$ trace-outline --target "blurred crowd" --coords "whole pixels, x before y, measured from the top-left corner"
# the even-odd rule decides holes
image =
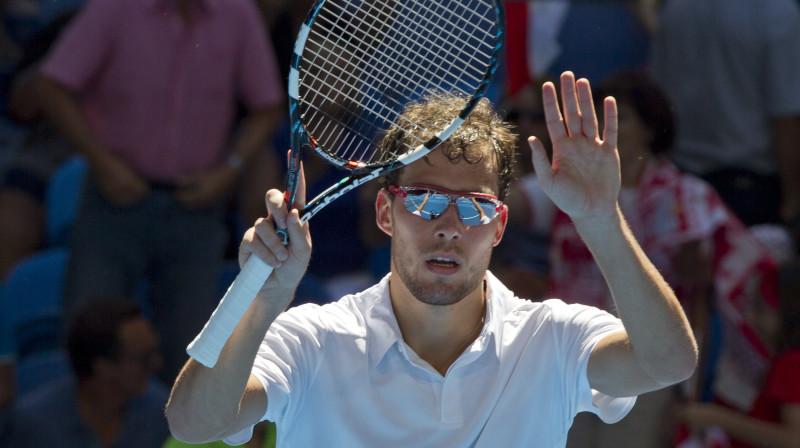
[[[283,185],[290,138],[285,91],[294,40],[312,0],[0,0],[0,247],[0,447],[183,447],[169,435],[163,411],[171,384],[187,358],[185,348],[202,327],[238,271],[237,246],[245,229],[265,213],[264,192]],[[567,447],[800,447],[800,21],[798,0],[506,0],[507,38],[503,64],[490,89],[491,100],[520,133],[514,187],[508,199],[509,225],[493,256],[492,272],[522,297],[532,300],[553,297],[615,311],[600,271],[569,220],[539,189],[526,137],[548,138],[540,93],[542,84],[567,69],[592,81],[596,103],[611,95],[617,100],[622,188],[619,205],[645,252],[676,291],[702,346],[696,375],[682,385],[641,396],[629,416],[611,426],[588,414],[578,414]],[[388,239],[374,225],[375,184],[368,184],[326,206],[311,222],[314,246],[311,264],[293,303],[327,303],[371,285],[389,271]],[[303,158],[310,198],[345,175],[317,156]],[[275,446],[274,424],[260,424],[249,446]]]

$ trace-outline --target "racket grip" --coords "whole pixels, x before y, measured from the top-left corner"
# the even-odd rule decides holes
[[[209,368],[214,367],[223,348],[228,339],[271,273],[273,268],[255,256],[251,255],[231,285],[204,327],[194,340],[187,346],[187,353],[198,362]]]

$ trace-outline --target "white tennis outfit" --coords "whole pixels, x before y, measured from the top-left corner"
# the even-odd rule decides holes
[[[285,447],[563,447],[575,413],[590,410],[610,424],[619,420],[632,408],[636,397],[612,398],[591,389],[587,377],[587,362],[592,349],[601,338],[623,328],[621,322],[607,312],[581,305],[569,305],[554,299],[536,303],[518,298],[487,271],[487,312],[484,327],[476,341],[455,361],[444,377],[422,359],[403,341],[389,297],[389,274],[373,287],[324,306],[304,305],[287,310],[274,322],[264,338],[252,371],[263,384],[268,395],[268,409],[263,418],[278,423],[277,444]],[[247,442],[252,430],[245,430],[225,440],[232,445]]]

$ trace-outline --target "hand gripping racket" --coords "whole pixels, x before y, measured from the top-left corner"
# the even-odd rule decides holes
[[[505,22],[501,0],[318,0],[311,9],[299,33],[294,49],[288,86],[290,118],[292,122],[292,156],[289,161],[286,197],[290,207],[295,198],[302,149],[311,149],[336,166],[351,170],[351,174],[310,201],[299,214],[303,223],[333,200],[361,184],[420,159],[449,137],[463,122],[483,95],[495,70],[504,38]],[[187,348],[189,355],[208,368],[214,366],[225,343],[272,271],[271,267],[253,255],[248,260],[201,332]],[[436,123],[416,123],[400,116],[407,104],[424,97],[454,95],[465,100],[452,109],[452,116],[437,117]],[[407,135],[418,135],[402,147],[382,148],[379,142],[390,128],[400,128]]]

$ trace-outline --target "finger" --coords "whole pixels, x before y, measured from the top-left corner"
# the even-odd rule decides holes
[[[251,227],[246,231],[242,240],[239,247],[238,256],[238,260],[240,268],[244,266],[246,262],[252,254],[252,250],[248,242],[254,234],[254,228]]]
[[[561,93],[564,112],[564,116],[567,128],[570,136],[580,135],[581,129],[581,115],[576,92],[575,79],[572,72],[566,71],[561,76]]]
[[[294,209],[290,212],[287,222],[287,229],[292,253],[304,258],[310,253],[311,248],[310,243],[310,239],[308,235],[307,223],[301,223],[299,211],[300,210]]]
[[[581,131],[586,137],[595,138],[598,132],[598,124],[589,81],[583,78],[576,82],[578,99],[581,113]]]
[[[617,148],[618,124],[618,112],[616,102],[613,97],[607,97],[604,101],[604,120],[603,141],[606,146],[615,149]]]
[[[252,246],[252,252],[269,265],[276,268],[280,266],[289,256],[288,250],[284,244],[282,238],[277,234],[274,222],[270,220],[260,220],[261,222],[254,226],[255,233]]]
[[[534,136],[532,136],[527,139],[532,152],[532,161],[536,175],[540,178],[542,183],[549,183],[554,175],[553,167],[547,155],[545,148],[539,139]]]
[[[274,231],[274,225],[272,221],[261,217],[254,225],[246,231],[239,248],[238,259],[240,266],[244,265],[251,255],[254,255],[266,263],[273,267],[281,266],[281,262],[278,258],[267,246],[263,239],[270,239],[269,233],[272,233],[275,238],[278,238]]]
[[[551,141],[555,141],[567,135],[559,106],[555,87],[552,82],[546,82],[542,88],[542,99],[545,116],[545,120],[547,128]]]
[[[284,193],[276,189],[270,189],[266,194],[266,205],[268,212],[268,216],[272,218],[275,224],[280,228],[286,228],[286,219],[288,215],[287,205],[285,200]]]

